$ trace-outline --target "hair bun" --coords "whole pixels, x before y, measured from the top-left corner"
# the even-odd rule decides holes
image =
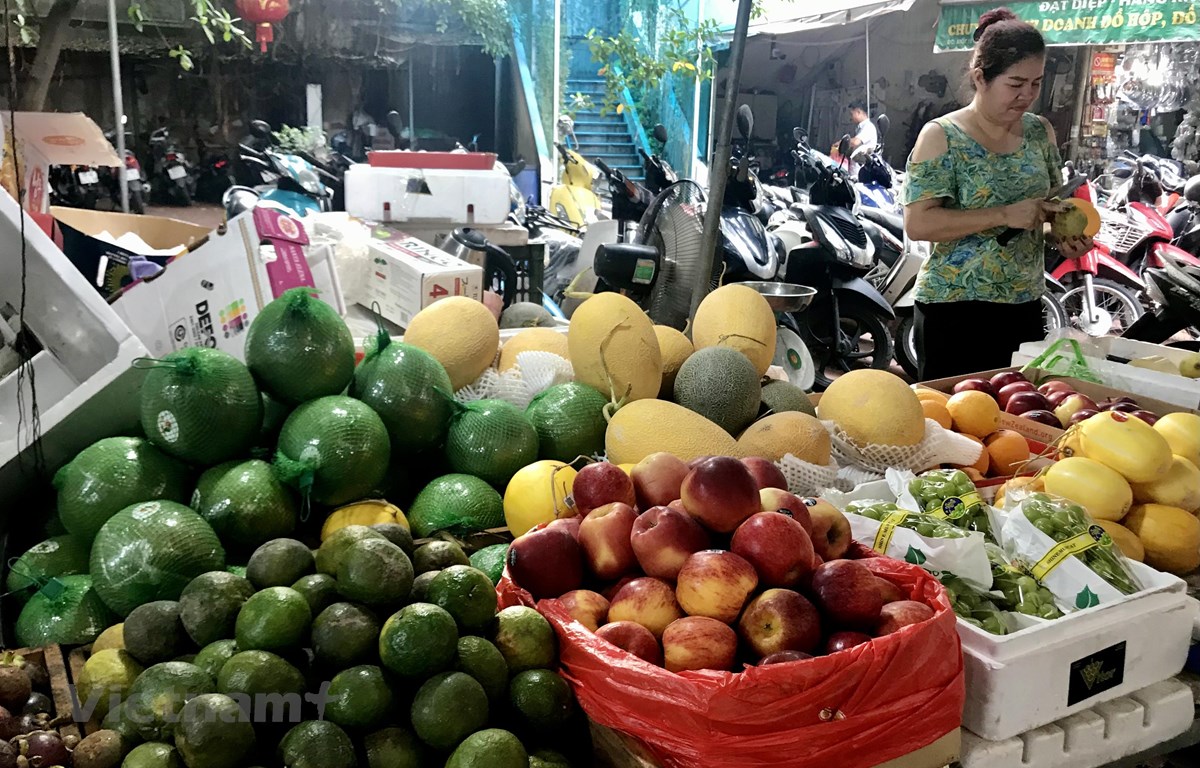
[[[1019,20],[1018,16],[1010,9],[1006,7],[1000,7],[986,12],[981,15],[976,29],[973,34],[973,41],[978,42],[988,27],[1001,21]]]

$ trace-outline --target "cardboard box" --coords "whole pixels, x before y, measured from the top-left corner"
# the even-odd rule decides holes
[[[501,225],[510,213],[510,177],[505,171],[483,170],[397,168],[374,167],[366,164],[355,164],[347,171],[345,177],[345,208],[351,215],[377,222],[443,222],[458,226]]]
[[[306,286],[318,288],[318,297],[337,308],[336,286],[315,280],[306,256],[308,241],[301,222],[272,209],[258,208],[229,221],[227,226],[212,232],[204,244],[170,263],[164,272],[154,279],[140,281],[127,288],[112,306],[156,357],[184,347],[203,345],[219,349],[244,360],[245,331],[264,306],[290,288]]]
[[[62,251],[102,295],[111,297],[138,280],[155,277],[175,257],[200,245],[210,235],[210,230],[201,226],[171,218],[57,207],[49,208],[56,227],[55,239]],[[148,254],[117,245],[101,235],[103,232],[118,240],[134,234],[154,250]]]
[[[379,226],[370,245],[371,271],[368,277],[363,304],[370,306],[378,303],[380,315],[405,329],[420,310],[440,299],[450,296],[464,296],[478,300],[482,300],[483,272],[481,267],[470,264],[401,231]]]
[[[0,162],[0,185],[15,199],[17,172],[22,176],[22,208],[35,213],[46,213],[49,207],[49,168],[53,165],[103,167],[118,167],[122,164],[115,151],[95,122],[82,113],[68,113],[0,112],[0,139],[3,143],[3,156]]]

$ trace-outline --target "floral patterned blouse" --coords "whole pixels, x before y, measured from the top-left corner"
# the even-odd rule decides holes
[[[905,205],[927,199],[944,198],[948,209],[976,209],[1005,205],[1044,195],[1060,185],[1062,162],[1058,151],[1049,138],[1045,125],[1036,115],[1027,113],[1023,118],[1023,142],[1014,153],[995,153],[985,148],[947,117],[936,120],[946,134],[948,151],[931,160],[908,162],[902,198]],[[996,239],[1005,229],[1001,227],[970,235],[956,241],[933,244],[932,252],[918,276],[916,299],[927,304],[971,300],[1014,304],[1038,300],[1044,289],[1044,236],[1041,229],[1023,232],[1002,247]]]

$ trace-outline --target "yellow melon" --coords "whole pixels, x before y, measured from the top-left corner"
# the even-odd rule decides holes
[[[1177,574],[1187,573],[1200,566],[1200,519],[1180,508],[1157,504],[1144,504],[1134,506],[1123,522],[1125,526],[1138,536],[1145,550],[1145,562],[1154,568]]]
[[[1189,512],[1194,513],[1200,510],[1200,469],[1183,457],[1175,455],[1171,467],[1162,478],[1145,484],[1137,483],[1132,486],[1133,499],[1140,503],[1157,503],[1181,508]]]
[[[830,436],[819,420],[805,413],[792,411],[772,414],[756,422],[742,432],[737,441],[737,446],[743,457],[760,457],[777,462],[789,453],[801,460],[819,466],[825,466],[830,462],[831,445]]]
[[[776,323],[775,316],[765,298],[753,289],[734,283],[721,287],[707,295],[699,306],[691,328],[692,339],[696,350],[714,346],[727,346],[743,353],[755,366],[759,375],[765,374],[775,354],[776,336]]]
[[[1106,531],[1113,540],[1117,547],[1126,558],[1140,562],[1144,561],[1145,551],[1140,539],[1129,529],[1117,522],[1106,520],[1095,521]]]
[[[541,351],[553,353],[565,358],[569,358],[568,344],[566,334],[549,328],[530,328],[517,334],[508,340],[501,349],[499,361],[497,368],[501,371],[506,371],[516,365],[518,354],[529,351]]]
[[[1096,460],[1117,471],[1131,483],[1150,483],[1162,479],[1170,469],[1173,458],[1170,446],[1163,436],[1140,419],[1121,412],[1102,412],[1083,421],[1079,429],[1079,448],[1084,456]]]
[[[901,378],[886,371],[871,369],[851,371],[834,380],[818,402],[818,415],[821,419],[834,421],[851,440],[860,445],[878,445],[911,446],[921,442],[925,434],[925,415],[918,397]]]
[[[495,359],[499,348],[499,328],[496,318],[482,302],[460,296],[440,299],[414,315],[404,336],[404,341],[425,350],[440,362],[446,370],[456,391],[476,381]]]
[[[1154,429],[1166,439],[1171,448],[1173,454],[1181,456],[1200,468],[1200,415],[1184,412],[1164,414],[1154,425]]]
[[[673,394],[674,382],[680,368],[686,360],[694,351],[693,343],[682,332],[668,326],[656,325],[653,328],[659,344],[662,362],[662,379],[658,396],[663,399],[671,399]]]
[[[659,452],[670,453],[684,461],[711,455],[739,456],[739,450],[735,439],[719,426],[700,415],[677,404],[653,399],[644,399],[627,404],[614,414],[606,430],[606,451],[608,461],[617,464],[636,464],[648,455]]]
[[[1119,521],[1126,515],[1133,503],[1133,493],[1128,482],[1116,471],[1097,461],[1083,457],[1071,457],[1056,462],[1047,469],[1044,476],[1045,489],[1047,493],[1063,497],[1082,505],[1095,520]]]
[[[612,292],[594,295],[582,303],[573,313],[568,332],[568,348],[576,379],[596,389],[619,403],[657,397],[662,383],[662,359],[656,335],[649,317],[630,298]]]

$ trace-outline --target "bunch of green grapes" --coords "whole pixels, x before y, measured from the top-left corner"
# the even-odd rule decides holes
[[[925,472],[910,481],[909,490],[925,513],[947,518],[951,523],[966,530],[983,532],[990,540],[992,536],[986,505],[973,482],[963,471],[956,469],[939,469]]]
[[[1053,594],[1035,579],[1009,563],[1001,550],[993,545],[987,545],[987,553],[992,566],[993,582],[993,590],[999,590],[1004,596],[1004,609],[1044,619],[1057,619],[1063,615],[1055,602]]]
[[[855,501],[847,505],[846,512],[869,518],[881,522],[889,516],[897,512],[906,512],[904,519],[898,523],[899,527],[910,529],[927,538],[944,538],[948,539],[965,538],[969,535],[963,530],[951,524],[946,520],[926,513],[904,510],[894,503],[876,500]]]
[[[1089,532],[1096,540],[1096,545],[1074,555],[1108,583],[1123,594],[1129,595],[1139,591],[1140,587],[1122,560],[1118,549],[1107,533],[1090,518],[1084,508],[1067,500],[1042,493],[1034,493],[1020,505],[1026,518],[1037,528],[1058,543]]]
[[[1003,620],[1001,610],[987,595],[975,589],[953,574],[943,573],[939,578],[948,594],[954,613],[965,621],[995,635],[1004,635],[1009,632]]]

